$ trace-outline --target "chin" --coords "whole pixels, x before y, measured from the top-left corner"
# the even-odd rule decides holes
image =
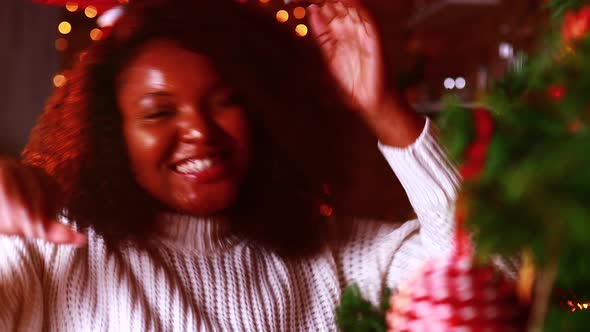
[[[196,216],[211,216],[219,214],[233,206],[238,198],[239,191],[236,185],[224,186],[222,185],[217,188],[208,188],[207,192],[194,191],[190,193],[186,193],[177,199],[175,199],[177,208],[180,212]]]

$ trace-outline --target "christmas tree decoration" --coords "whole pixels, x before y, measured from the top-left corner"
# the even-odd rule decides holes
[[[568,11],[565,16],[563,25],[562,30],[562,36],[565,42],[570,42],[584,38],[584,37],[590,29],[590,6],[583,6],[578,12],[572,11]]]
[[[396,295],[391,298],[391,308],[387,315],[388,331],[392,332],[449,331],[521,331],[525,328],[527,321],[527,307],[519,303],[515,293],[514,283],[490,266],[478,266],[474,265],[469,255],[454,255],[444,259],[438,259],[429,263],[413,278],[401,284]]]

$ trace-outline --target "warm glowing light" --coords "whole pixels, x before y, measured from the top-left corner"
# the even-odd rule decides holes
[[[68,11],[73,12],[77,11],[79,7],[77,2],[67,2],[65,7]]]
[[[58,38],[55,42],[55,48],[59,51],[65,51],[68,47],[68,43],[67,39],[63,38]]]
[[[96,8],[97,7],[92,6],[88,6],[88,8],[87,6],[84,12],[85,14],[88,18],[93,18],[97,16],[98,12]]]
[[[62,34],[68,34],[71,32],[72,28],[71,24],[65,20],[58,25],[58,31]]]
[[[277,21],[281,22],[282,23],[286,22],[289,18],[289,15],[287,11],[285,10],[280,10],[276,13],[276,17]]]
[[[129,0],[119,0],[119,3],[124,4],[130,3],[129,2]]]
[[[61,74],[59,74],[54,76],[53,81],[54,86],[59,88],[60,87],[64,86],[67,81],[66,77],[63,75]]]
[[[547,94],[555,101],[559,101],[563,99],[565,97],[566,91],[564,87],[557,85],[552,85],[547,87]]]
[[[101,39],[103,37],[103,33],[101,29],[95,28],[90,31],[90,37],[93,41],[97,41]]]
[[[304,24],[300,24],[296,26],[295,31],[297,34],[298,35],[302,37],[307,35],[308,31],[308,27]]]
[[[306,13],[306,11],[304,7],[299,6],[293,9],[293,16],[297,19],[302,19],[305,17]]]
[[[333,215],[334,211],[333,207],[331,205],[325,204],[321,204],[320,207],[320,214],[323,216],[328,217]]]
[[[568,300],[566,303],[569,308],[569,311],[573,312],[580,311],[584,311],[589,309],[590,305],[590,303],[585,303],[575,302],[571,300]]]
[[[269,0],[259,0],[260,3],[265,4],[269,3],[271,1]]]

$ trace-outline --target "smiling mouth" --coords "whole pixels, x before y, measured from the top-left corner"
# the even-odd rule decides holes
[[[220,157],[208,157],[206,158],[194,158],[188,159],[178,164],[173,167],[175,171],[184,174],[188,174],[199,173],[210,169],[215,166],[222,161]]]

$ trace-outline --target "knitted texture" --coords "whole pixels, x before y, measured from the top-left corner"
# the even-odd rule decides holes
[[[414,144],[403,149],[378,145],[402,184],[417,214],[418,219],[396,224],[354,219],[354,231],[346,238],[331,244],[315,256],[302,260],[286,260],[266,249],[223,233],[223,228],[214,221],[188,217],[169,218],[162,225],[162,234],[151,250],[128,249],[122,252],[107,252],[103,239],[90,231],[88,247],[77,248],[12,237],[0,237],[0,331],[336,331],[335,312],[342,289],[356,282],[366,298],[377,304],[383,287],[394,288],[431,257],[451,252],[453,236],[452,208],[458,184],[458,177],[435,140],[431,126],[428,120],[424,131]]]

